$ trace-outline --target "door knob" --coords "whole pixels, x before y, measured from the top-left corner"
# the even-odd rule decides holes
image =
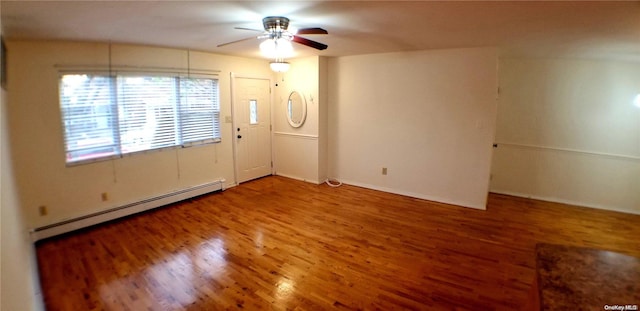
[[[243,137],[241,135],[237,135],[238,140],[239,139]]]

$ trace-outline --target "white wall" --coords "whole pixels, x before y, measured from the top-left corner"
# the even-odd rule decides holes
[[[496,115],[497,79],[497,54],[494,48],[471,48],[465,49],[443,50],[342,57],[329,60],[328,73],[329,103],[329,175],[348,183],[416,197],[481,209],[485,208],[488,188]],[[382,167],[388,167],[388,176],[381,175]]]
[[[500,64],[500,94],[496,137],[499,147],[495,150],[492,172],[491,191],[600,208],[640,213],[640,109],[632,105],[633,97],[640,93],[640,64],[609,61],[557,59],[501,59]]]
[[[234,185],[234,178],[231,123],[224,123],[226,116],[231,116],[230,72],[259,76],[272,77],[267,61],[218,55],[207,53],[164,48],[124,45],[113,45],[111,52],[111,63],[116,66],[139,66],[187,68],[188,63],[192,69],[220,70],[219,76],[221,100],[221,121],[222,143],[182,149],[165,150],[146,154],[139,154],[118,159],[70,167],[66,167],[58,94],[58,71],[55,65],[100,65],[105,66],[109,64],[109,48],[107,44],[89,43],[16,41],[8,43],[13,54],[9,64],[10,71],[9,100],[10,126],[17,184],[20,194],[19,201],[26,219],[27,227],[34,228],[103,210],[223,178],[227,181],[227,187]],[[49,214],[41,217],[37,208],[42,205],[48,206]],[[109,193],[109,200],[102,203],[101,192]]]
[[[0,227],[0,310],[44,310],[41,293],[37,276],[37,267],[35,261],[35,251],[30,239],[29,235],[18,200],[18,193],[15,183],[12,165],[11,148],[9,140],[7,117],[7,106],[6,93],[3,88],[0,97],[0,213],[1,218]]]
[[[327,91],[321,88],[322,72],[326,66],[326,60],[315,56],[300,59],[290,60],[291,68],[288,72],[278,75],[273,109],[274,113],[274,168],[277,175],[285,176],[315,183],[322,183],[326,178],[326,147],[322,143],[326,138],[326,96],[322,93]],[[287,121],[286,108],[289,95],[292,91],[296,91],[305,97],[307,105],[307,117],[302,126],[298,128],[291,127]]]

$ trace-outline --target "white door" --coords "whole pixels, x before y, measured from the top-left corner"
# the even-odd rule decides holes
[[[236,142],[236,157],[239,183],[272,174],[271,142],[270,89],[270,80],[262,79],[234,77],[233,81],[234,93],[234,115],[235,119],[234,138]]]

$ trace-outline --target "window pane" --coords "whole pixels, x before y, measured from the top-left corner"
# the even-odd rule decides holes
[[[123,153],[127,153],[172,146],[176,145],[179,138],[177,134],[176,103],[176,91],[175,78],[158,76],[119,76],[118,81],[119,128]]]
[[[249,113],[250,119],[250,124],[257,124],[258,122],[257,104],[257,100],[251,100],[249,101],[249,105],[250,115]]]
[[[107,76],[83,75],[63,75],[60,84],[60,100],[62,119],[65,132],[65,147],[67,162],[72,162],[109,156],[117,154],[116,115],[116,109],[111,97],[112,91],[111,79]]]
[[[220,138],[219,122],[218,118],[219,114],[219,110],[218,89],[217,80],[212,79],[180,78],[180,119],[182,139],[183,143],[202,142],[216,140]]]

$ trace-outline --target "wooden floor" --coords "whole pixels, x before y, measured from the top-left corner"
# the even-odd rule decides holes
[[[489,195],[488,211],[468,209],[349,186],[329,188],[278,177],[267,177],[216,193],[38,243],[37,253],[45,303],[49,310],[176,310],[273,309],[320,310],[325,309],[516,310],[525,302],[534,277],[534,248],[536,243],[544,242],[595,247],[640,256],[640,216],[583,208],[494,194]]]

